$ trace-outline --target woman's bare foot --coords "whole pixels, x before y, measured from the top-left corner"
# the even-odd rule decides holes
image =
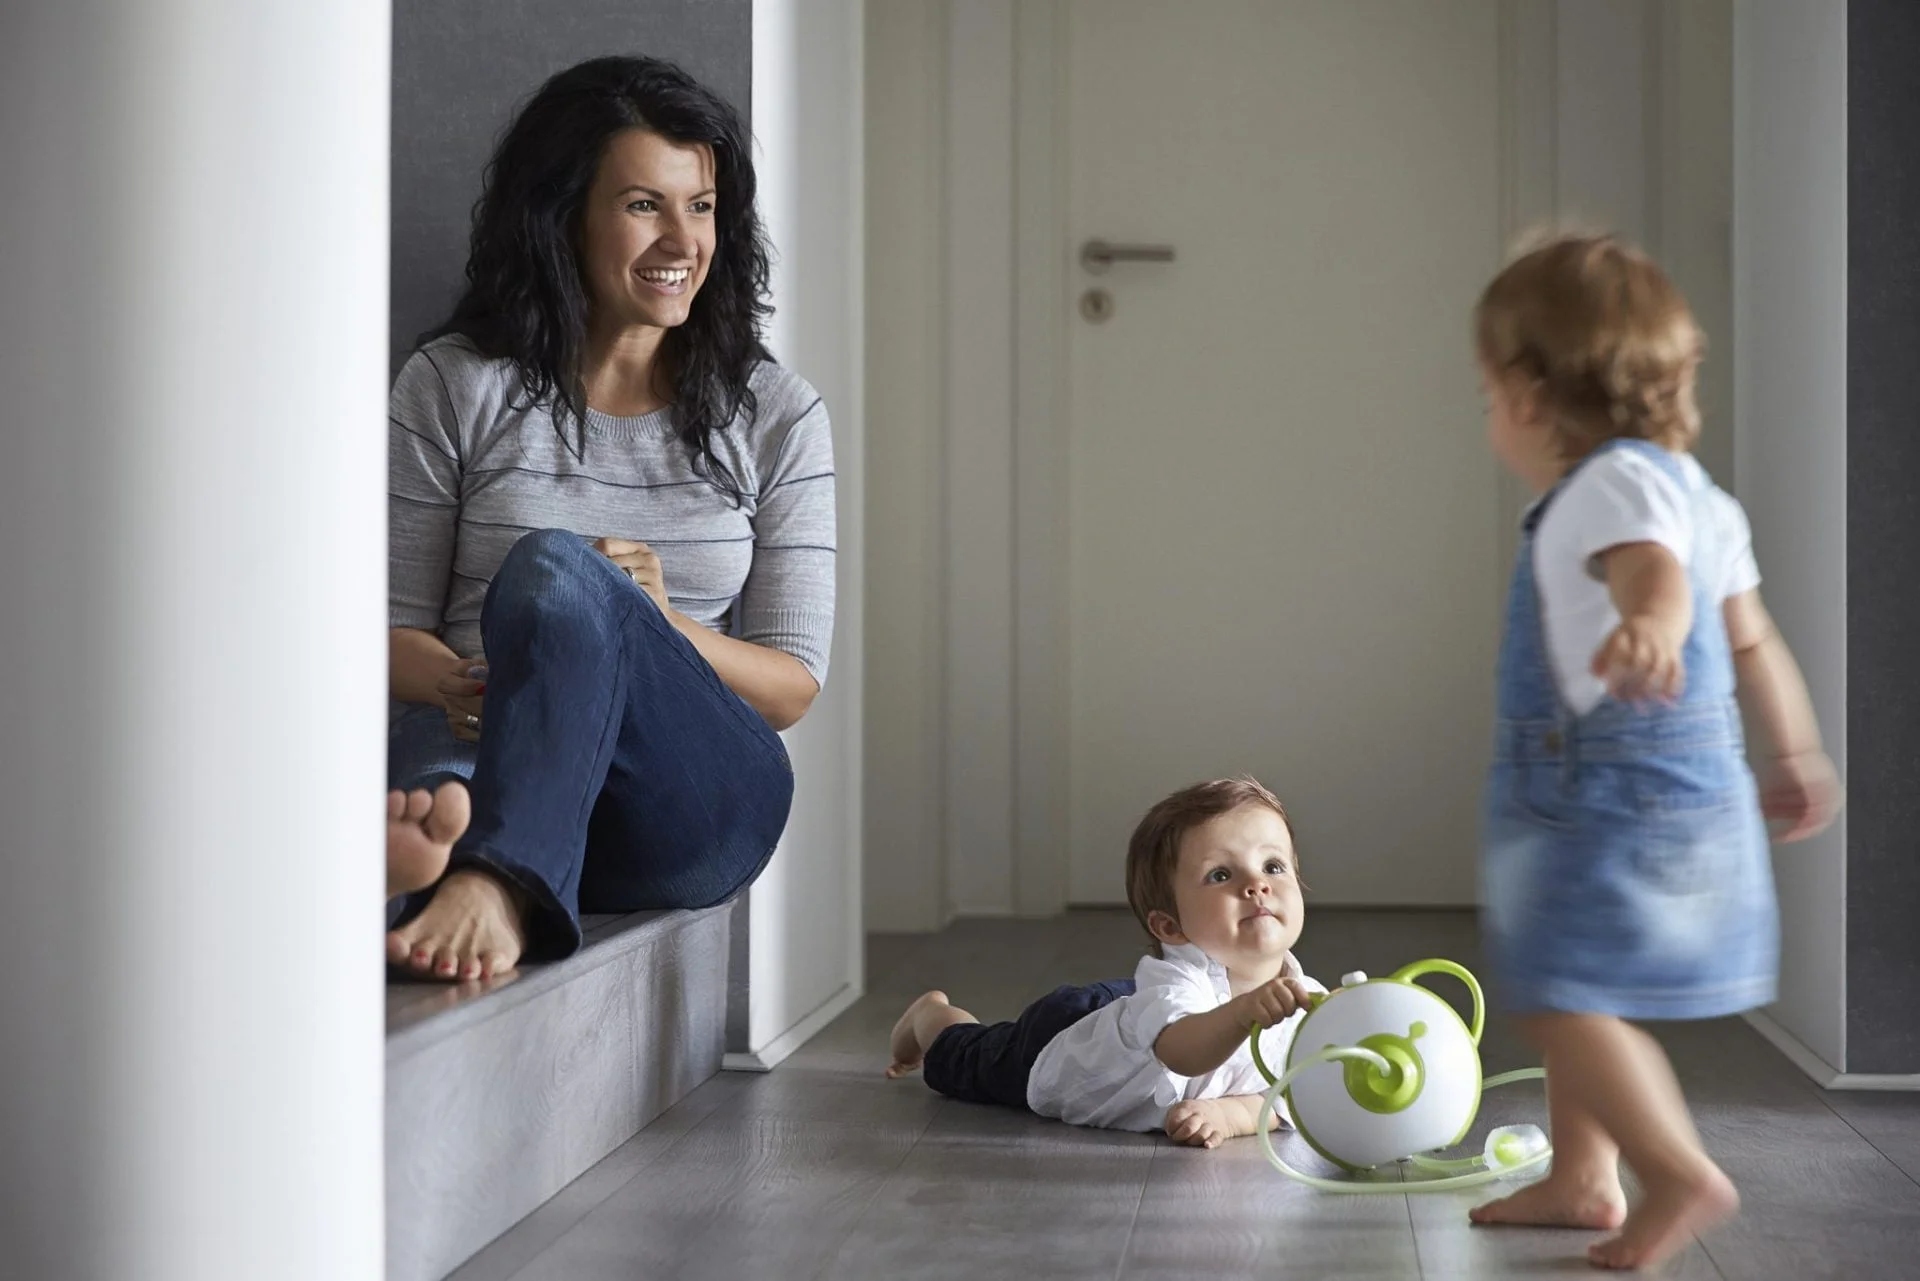
[[[1739,1197],[1732,1183],[1719,1168],[1708,1163],[1692,1176],[1663,1181],[1645,1180],[1645,1196],[1628,1217],[1620,1234],[1589,1248],[1589,1260],[1594,1266],[1609,1269],[1636,1269],[1656,1265],[1682,1247],[1690,1237],[1722,1223],[1738,1211]]]
[[[1626,1200],[1617,1175],[1569,1176],[1551,1175],[1506,1197],[1470,1209],[1469,1220],[1478,1225],[1525,1225],[1607,1230],[1620,1227],[1627,1217]]]
[[[951,1006],[945,992],[931,989],[912,1002],[897,1022],[891,1034],[890,1051],[893,1059],[885,1073],[886,1078],[893,1079],[910,1073],[920,1066],[925,1051],[945,1028],[954,1024],[976,1022],[974,1016],[964,1010]]]
[[[470,819],[470,799],[463,783],[449,780],[432,794],[420,788],[409,793],[391,791],[387,799],[387,898],[409,893],[432,886],[445,871],[454,842],[464,833]]]
[[[512,890],[488,872],[463,867],[441,880],[430,902],[417,918],[386,936],[389,962],[409,968],[422,976],[450,980],[489,979],[514,969],[526,943],[520,906]]]

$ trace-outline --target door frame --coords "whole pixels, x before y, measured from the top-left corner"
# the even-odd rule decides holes
[[[1072,309],[1066,198],[1067,16],[1065,0],[947,0],[944,183],[949,211],[963,194],[969,217],[944,219],[942,513],[937,529],[942,653],[939,709],[941,849],[932,861],[946,915],[1049,916],[1068,906],[1068,436],[1071,412],[1065,356]],[[1666,126],[1683,110],[1688,79],[1665,53],[1680,45],[1681,25],[1731,0],[1499,0],[1500,242],[1551,219],[1605,216],[1624,233],[1659,253],[1673,175],[1687,171]],[[1523,491],[1503,473],[1501,510],[1488,549],[1505,563],[1515,554]],[[1640,112],[1588,111],[1601,77],[1617,102],[1622,85],[1636,86]],[[1597,47],[1608,56],[1562,60],[1559,51]]]

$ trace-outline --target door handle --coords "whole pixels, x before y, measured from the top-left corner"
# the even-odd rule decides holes
[[[1082,267],[1091,274],[1105,273],[1115,262],[1172,262],[1175,258],[1174,248],[1170,245],[1140,244],[1114,244],[1098,239],[1090,239],[1082,245],[1079,256]]]

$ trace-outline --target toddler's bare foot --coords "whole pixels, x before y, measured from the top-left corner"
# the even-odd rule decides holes
[[[928,1011],[950,1006],[947,995],[940,990],[930,990],[912,1002],[897,1022],[891,1034],[890,1049],[892,1061],[884,1073],[888,1079],[895,1079],[910,1073],[920,1066],[924,1052],[916,1027],[917,1020]]]
[[[464,833],[470,818],[470,800],[464,784],[448,780],[433,794],[419,788],[409,793],[391,791],[387,798],[387,898],[430,887],[445,872],[454,842]]]
[[[1473,1208],[1468,1214],[1473,1223],[1483,1225],[1530,1225],[1602,1230],[1618,1228],[1627,1217],[1625,1197],[1617,1175],[1563,1176],[1556,1173],[1513,1194]]]
[[[388,959],[423,976],[449,980],[491,978],[514,969],[526,943],[519,904],[508,887],[489,873],[463,868],[444,877],[426,908],[412,921],[387,935]]]
[[[1734,1215],[1740,1199],[1730,1180],[1715,1166],[1709,1163],[1691,1176],[1663,1181],[1646,1180],[1645,1199],[1630,1213],[1620,1234],[1589,1248],[1589,1260],[1595,1267],[1611,1269],[1634,1269],[1656,1265],[1683,1246],[1690,1236],[1710,1229]]]

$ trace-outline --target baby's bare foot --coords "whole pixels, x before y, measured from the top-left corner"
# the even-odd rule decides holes
[[[949,1006],[949,1001],[945,993],[938,990],[930,990],[919,997],[910,1005],[897,1022],[891,1034],[890,1049],[892,1061],[885,1073],[886,1078],[895,1079],[912,1072],[920,1066],[924,1052],[916,1028],[916,1019],[929,1008]]]
[[[1647,1180],[1644,1200],[1629,1215],[1619,1235],[1590,1247],[1588,1254],[1593,1266],[1609,1269],[1636,1269],[1656,1265],[1682,1247],[1691,1236],[1708,1230],[1731,1217],[1738,1209],[1739,1197],[1728,1177],[1710,1162],[1692,1176],[1666,1181]]]
[[[387,898],[430,887],[445,872],[454,842],[464,833],[470,818],[470,801],[464,784],[448,780],[434,794],[421,789],[406,793],[394,790],[387,795]]]
[[[388,959],[425,977],[453,980],[491,978],[514,969],[523,950],[525,939],[519,903],[507,886],[487,872],[463,868],[444,877],[426,908],[412,921],[387,935]]]
[[[1626,1218],[1626,1200],[1618,1178],[1571,1178],[1552,1175],[1507,1197],[1475,1207],[1468,1213],[1473,1224],[1550,1226],[1598,1230],[1618,1228]]]

